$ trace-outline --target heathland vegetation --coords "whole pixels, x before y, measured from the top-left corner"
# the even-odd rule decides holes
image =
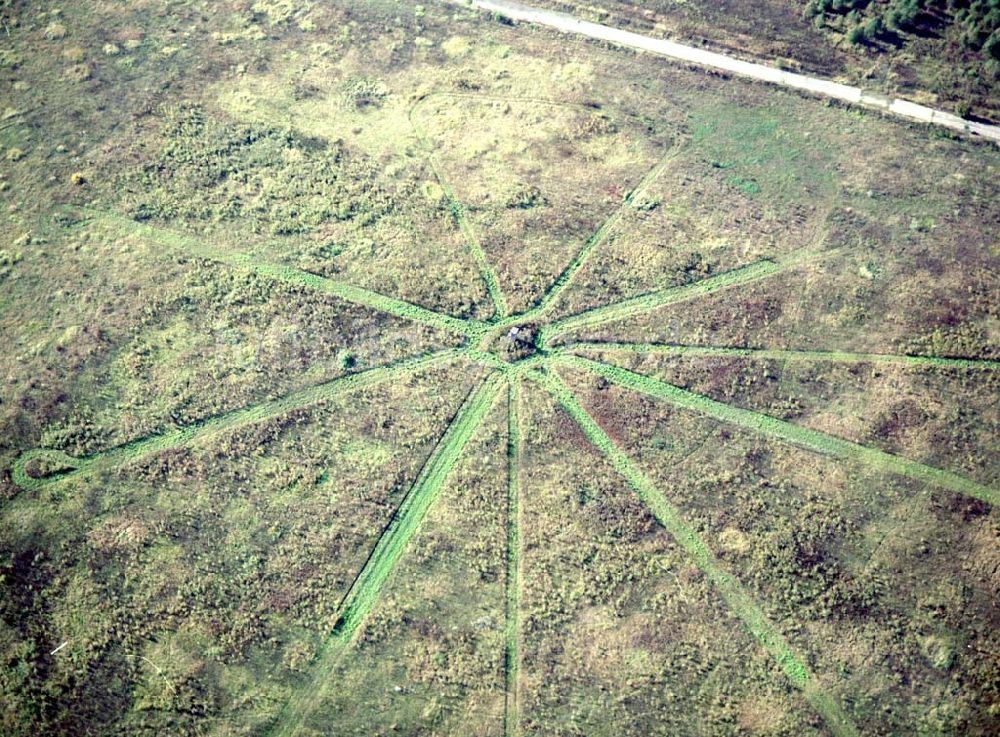
[[[645,3],[632,0],[600,0],[596,3],[571,0],[535,0],[534,5],[567,11],[592,20],[754,58],[772,60],[782,66],[826,77],[846,78],[853,84],[887,95],[949,109],[965,117],[1000,120],[1000,4],[995,0],[686,0],[653,0]]]
[[[998,436],[1000,155],[996,148],[740,80],[724,79],[438,3],[235,1],[116,6],[4,4],[0,187],[8,236],[0,262],[0,368],[0,732],[4,735],[587,735],[993,735],[997,704]]]

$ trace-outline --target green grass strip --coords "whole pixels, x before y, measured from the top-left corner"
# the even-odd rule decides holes
[[[503,383],[503,374],[494,373],[468,396],[423,467],[376,543],[365,564],[340,603],[340,614],[331,634],[316,662],[309,685],[296,691],[283,710],[270,734],[274,737],[291,737],[301,726],[309,714],[322,699],[331,674],[342,651],[375,604],[383,586],[398,562],[465,447],[498,396]]]
[[[489,367],[506,373],[511,370],[512,365],[491,352],[478,349],[472,346],[469,346],[463,349],[463,353],[468,359]]]
[[[505,298],[500,287],[495,273],[488,261],[477,234],[467,218],[464,207],[456,198],[453,191],[441,173],[438,165],[433,156],[429,155],[431,166],[448,202],[449,211],[461,230],[476,263],[482,279],[485,284],[495,311],[494,318],[504,317],[508,311]]]
[[[465,447],[500,393],[504,378],[502,374],[495,373],[470,393],[428,459],[376,543],[367,560],[340,603],[338,620],[314,663],[308,683],[294,692],[268,734],[272,737],[291,737],[297,732],[311,712],[321,703],[336,665],[359,626],[374,606],[385,583],[400,559]]]
[[[764,260],[685,285],[658,290],[612,304],[594,308],[556,320],[542,329],[543,345],[556,336],[572,331],[595,326],[647,312],[667,305],[692,299],[726,288],[759,280],[780,272],[781,268],[777,261]]]
[[[507,440],[508,470],[506,578],[505,583],[506,598],[505,615],[505,706],[504,729],[505,737],[517,737],[520,733],[519,707],[520,703],[519,677],[520,657],[520,601],[521,579],[521,543],[520,538],[521,516],[520,495],[519,491],[522,442],[520,419],[521,383],[520,378],[511,376],[508,381],[508,436]]]
[[[426,97],[420,100],[410,109],[409,118],[412,129],[427,152],[427,159],[433,173],[444,193],[450,212],[463,235],[485,285],[494,308],[493,319],[497,320],[507,315],[507,305],[494,270],[487,259],[480,240],[473,227],[466,216],[465,209],[454,193],[434,155],[429,140],[415,120],[415,113],[428,98]]]
[[[419,526],[449,473],[475,430],[498,396],[504,378],[502,374],[495,372],[468,397],[423,468],[379,539],[368,560],[344,598],[335,631],[346,637],[350,637],[371,609],[385,581]]]
[[[473,346],[468,346],[460,350],[463,356],[470,360],[502,372],[507,375],[518,375],[537,367],[545,361],[548,354],[539,353],[516,362],[510,363],[491,352],[478,349]]]
[[[658,521],[687,553],[713,584],[731,609],[743,622],[750,634],[775,660],[791,683],[800,690],[837,737],[859,737],[859,732],[837,703],[824,691],[801,657],[796,654],[780,632],[732,575],[724,567],[707,545],[683,519],[678,509],[671,504],[649,479],[614,442],[583,407],[565,384],[553,374],[534,373],[530,376],[543,385],[574,419],[588,439],[611,463],[614,468],[628,483]]]
[[[497,311],[493,319],[502,326],[536,318],[546,311],[558,295],[571,281],[595,247],[605,241],[610,231],[632,204],[679,153],[680,147],[676,145],[649,170],[615,210],[588,239],[553,283],[542,296],[536,306],[520,314],[506,317],[507,312],[502,293],[496,288],[496,299],[490,282],[495,283],[495,276],[488,266],[479,241],[465,217],[464,212],[444,178],[433,156],[429,157],[432,169],[445,194],[456,220],[469,242]],[[415,120],[416,111],[430,100],[437,97],[444,97],[477,101],[510,102],[512,98],[442,92],[435,92],[422,97],[410,110],[410,122],[416,134],[426,148],[430,149],[428,139]],[[559,107],[588,109],[586,105],[531,97],[517,97],[515,101]]]
[[[484,324],[474,320],[460,319],[357,286],[281,264],[262,262],[244,253],[231,253],[195,238],[166,229],[138,222],[116,214],[84,208],[70,208],[69,210],[113,228],[125,235],[136,235],[191,255],[227,264],[278,280],[335,296],[346,301],[410,320],[474,338],[482,334],[487,329]]]
[[[1000,369],[1000,361],[985,359],[953,358],[930,356],[849,352],[743,348],[644,343],[594,342],[574,342],[563,347],[564,351],[598,351],[640,353],[656,353],[673,355],[726,356],[798,361],[829,362],[887,363],[923,367],[987,369],[993,370]]]
[[[29,490],[118,466],[143,456],[174,448],[188,446],[219,433],[266,420],[300,408],[318,403],[342,393],[374,385],[411,374],[416,371],[433,367],[461,357],[461,349],[450,349],[425,356],[403,360],[381,367],[365,370],[292,392],[280,398],[217,415],[187,426],[154,435],[84,457],[74,458],[60,451],[48,449],[35,449],[24,452],[14,463],[11,472],[13,482],[22,489]],[[41,478],[33,478],[26,473],[25,466],[32,459],[47,459],[53,464],[68,470]]]
[[[572,281],[592,252],[607,239],[610,232],[633,204],[647,190],[650,185],[678,154],[681,147],[674,145],[640,180],[624,199],[622,203],[599,227],[587,240],[541,298],[536,306],[517,319],[528,320],[538,317],[546,312],[561,293]]]
[[[760,280],[778,274],[815,258],[835,254],[835,250],[819,252],[809,249],[804,249],[777,259],[765,259],[688,284],[658,290],[608,305],[593,308],[557,320],[542,329],[539,344],[544,346],[554,337],[572,331],[595,326],[648,312],[664,306],[697,298],[724,289]]]
[[[803,427],[754,411],[738,408],[619,367],[579,357],[562,355],[552,360],[591,371],[627,388],[656,397],[716,419],[768,436],[777,438],[818,453],[857,462],[879,470],[894,473],[994,504],[1000,503],[1000,492],[957,474],[894,455],[815,430]]]

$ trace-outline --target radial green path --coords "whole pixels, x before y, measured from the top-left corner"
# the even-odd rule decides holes
[[[466,216],[464,208],[454,193],[433,153],[429,140],[415,120],[415,114],[419,109],[431,96],[422,97],[410,110],[409,117],[410,125],[426,151],[427,159],[435,177],[442,189],[452,215],[465,238],[487,290],[494,308],[493,320],[498,320],[507,315],[507,305],[494,270],[487,259],[478,235]]]
[[[876,469],[905,476],[993,504],[1000,502],[1000,491],[954,473],[926,465],[815,430],[806,428],[757,412],[735,407],[631,371],[620,367],[576,356],[560,355],[551,360],[588,370],[624,387],[662,399],[685,408],[771,437],[775,437],[815,452],[857,462]]]
[[[121,465],[136,458],[173,448],[189,446],[221,432],[260,422],[296,409],[312,405],[342,393],[371,386],[458,359],[462,355],[459,349],[449,349],[421,357],[408,359],[351,374],[290,393],[280,398],[213,416],[197,423],[140,439],[133,442],[80,458],[74,458],[60,451],[45,449],[35,449],[24,452],[13,464],[11,473],[13,482],[23,489],[35,489],[50,484]],[[70,470],[43,478],[33,478],[26,473],[25,464],[31,460],[47,458]]]
[[[678,154],[681,146],[675,144],[643,177],[624,199],[622,203],[598,228],[587,240],[541,298],[538,305],[519,317],[522,320],[536,319],[547,312],[561,293],[572,281],[593,251],[606,240],[612,228],[620,221],[624,214]]]
[[[419,525],[466,444],[482,419],[495,401],[503,384],[503,374],[495,373],[470,394],[423,468],[379,539],[368,560],[345,596],[340,608],[341,613],[334,630],[349,638],[370,610],[383,584]]]
[[[733,611],[743,622],[750,633],[775,660],[791,683],[803,692],[804,696],[822,717],[836,737],[859,737],[860,733],[835,700],[824,691],[801,657],[796,654],[781,633],[733,576],[725,570],[721,562],[650,480],[613,441],[584,408],[565,384],[551,373],[533,372],[529,376],[544,386],[572,417],[592,444],[607,457],[617,472],[622,475],[658,521],[690,556],[713,584]]]
[[[474,338],[485,330],[484,324],[474,320],[463,320],[357,286],[281,264],[259,261],[246,254],[228,252],[198,239],[166,229],[138,222],[116,214],[85,208],[67,208],[68,212],[75,213],[118,231],[123,235],[136,235],[191,255],[227,264],[288,283],[297,285],[335,296],[346,301],[374,309],[406,319]]]
[[[772,349],[642,343],[598,342],[574,342],[563,346],[564,351],[647,353],[676,355],[713,356],[726,356],[799,361],[828,362],[884,363],[923,367],[981,369],[1000,370],[1000,361],[985,359],[953,358],[930,356],[829,351]]]
[[[506,591],[505,630],[505,704],[504,731],[505,737],[517,737],[520,733],[520,691],[519,687],[520,641],[521,534],[520,474],[522,434],[520,421],[521,382],[519,376],[509,376],[508,381],[508,467]]]
[[[567,332],[595,326],[636,315],[646,313],[661,307],[707,295],[719,290],[753,282],[776,275],[814,259],[826,257],[835,254],[836,250],[822,251],[804,249],[780,258],[762,260],[688,284],[654,291],[615,303],[590,309],[558,319],[541,329],[540,344],[545,345],[554,338]]]
[[[675,144],[642,178],[623,200],[622,204],[609,215],[586,241],[532,309],[508,317],[506,304],[495,275],[486,258],[479,239],[465,215],[464,210],[442,173],[441,169],[432,153],[428,153],[428,159],[456,220],[466,238],[496,308],[494,320],[505,326],[514,322],[536,319],[545,313],[583,265],[593,250],[606,240],[611,230],[621,219],[626,211],[647,189],[656,178],[680,152],[680,146]],[[428,100],[441,97],[476,100],[487,100],[509,102],[509,98],[492,97],[485,95],[464,95],[453,93],[433,93],[420,99],[410,110],[410,123],[424,147],[430,152],[431,148],[428,138],[415,120],[416,113]],[[586,108],[583,104],[562,102],[538,98],[517,98],[522,101],[559,107]]]
[[[379,538],[364,565],[340,603],[338,618],[312,669],[308,684],[295,690],[268,734],[272,737],[293,737],[309,714],[323,699],[324,690],[332,685],[330,681],[335,666],[360,625],[376,603],[382,588],[438,495],[445,480],[477,428],[498,397],[504,385],[504,375],[495,372],[469,394],[428,459]]]

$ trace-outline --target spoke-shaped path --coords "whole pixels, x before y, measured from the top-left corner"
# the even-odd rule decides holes
[[[171,449],[190,446],[224,432],[264,421],[319,402],[339,394],[379,384],[460,358],[458,350],[444,350],[427,356],[403,360],[391,364],[362,371],[290,393],[280,398],[210,417],[200,422],[144,438],[83,457],[72,457],[60,451],[37,449],[22,454],[12,467],[12,477],[15,484],[25,489],[36,489],[51,483],[70,480],[86,474],[115,467],[145,456]],[[48,461],[49,467],[57,470],[41,477],[34,477],[27,467],[32,461],[39,462]]]
[[[520,628],[520,594],[522,578],[521,529],[523,525],[521,498],[521,463],[523,432],[521,425],[521,383],[515,377],[508,381],[508,478],[507,523],[505,630],[504,634],[505,646],[504,660],[505,700],[504,720],[505,734],[512,735],[520,733],[520,714],[519,705],[521,701],[519,672],[521,663]]]
[[[1000,501],[1000,492],[958,474],[929,466],[815,430],[802,427],[762,413],[736,407],[613,365],[578,357],[563,355],[553,360],[554,364],[564,363],[586,369],[607,379],[635,391],[647,394],[722,421],[727,422],[764,435],[780,439],[815,452],[861,463],[871,468],[895,473],[994,504]]]
[[[976,368],[995,370],[1000,369],[1000,360],[956,358],[903,354],[865,353],[858,352],[725,347],[694,345],[640,343],[607,343],[582,341],[567,344],[562,350],[568,351],[652,354],[660,354],[684,356],[713,356],[753,358],[811,362],[861,363],[881,363],[911,366],[971,369]]]
[[[321,703],[327,688],[331,688],[330,675],[347,645],[374,605],[387,579],[397,564],[469,440],[498,396],[503,385],[502,376],[495,372],[468,396],[380,536],[367,560],[340,604],[338,617],[332,633],[320,653],[310,675],[311,685],[298,690],[283,710],[271,734],[285,736],[293,735],[317,704]]]
[[[308,675],[274,719],[269,734],[292,737],[322,701],[341,657],[346,657],[386,585],[477,428],[493,405],[507,395],[507,467],[504,654],[504,733],[511,736],[521,734],[521,590],[524,577],[521,549],[524,525],[521,474],[523,429],[520,410],[522,384],[529,380],[548,390],[595,448],[625,480],[660,525],[671,534],[758,643],[838,737],[859,734],[843,707],[820,684],[827,679],[813,672],[741,584],[663,494],[589,412],[559,376],[559,368],[574,367],[637,392],[765,436],[876,471],[892,473],[992,504],[1000,500],[997,490],[953,473],[749,410],[741,409],[579,353],[624,352],[754,356],[808,361],[885,362],[985,371],[1000,369],[997,361],[828,351],[806,351],[621,343],[574,342],[565,336],[580,329],[647,314],[666,305],[694,300],[766,278],[836,252],[816,242],[782,257],[752,263],[681,286],[667,288],[573,314],[552,316],[560,296],[634,201],[668,167],[676,153],[676,146],[646,172],[635,188],[579,248],[533,307],[512,315],[478,237],[436,160],[431,162],[477,265],[495,311],[488,321],[463,319],[349,284],[276,263],[264,262],[179,233],[94,210],[74,210],[76,217],[95,220],[113,232],[154,242],[185,254],[293,284],[380,312],[455,333],[464,340],[462,346],[361,371],[190,425],[78,459],[52,449],[29,450],[18,459],[11,471],[16,485],[29,492],[123,464],[138,457],[196,443],[205,438],[314,404],[334,395],[401,378],[446,363],[485,367],[487,376],[466,396],[382,532],[337,608],[337,619]],[[496,347],[511,327],[531,323],[539,327],[532,343],[521,345],[516,358]]]
[[[800,689],[838,737],[847,737],[860,734],[842,709],[824,691],[801,657],[794,652],[783,636],[739,583],[724,567],[706,544],[683,519],[677,509],[669,503],[648,477],[639,470],[582,406],[567,386],[552,373],[540,372],[531,376],[550,392],[573,418],[593,445],[608,458],[615,470],[622,475],[661,525],[666,529],[712,582],[733,611],[743,622],[751,634],[777,662],[788,679]]]

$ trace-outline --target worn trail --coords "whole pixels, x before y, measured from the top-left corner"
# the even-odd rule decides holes
[[[443,191],[453,217],[464,237],[486,287],[494,309],[494,320],[500,319],[507,315],[508,310],[505,298],[494,270],[487,259],[479,237],[467,216],[464,207],[455,195],[453,190],[434,154],[429,140],[416,120],[416,114],[420,107],[430,96],[419,101],[408,113],[411,126],[427,152],[427,158],[435,177]]]
[[[270,737],[292,737],[335,684],[330,682],[333,671],[358,628],[375,604],[386,581],[396,566],[438,495],[445,480],[474,433],[497,398],[503,385],[503,374],[493,373],[468,396],[423,467],[376,543],[367,560],[340,603],[338,620],[311,672],[310,685],[296,689],[269,733]]]
[[[508,441],[507,445],[508,465],[507,521],[505,636],[505,702],[504,731],[505,737],[515,737],[520,734],[520,691],[519,686],[520,650],[521,543],[521,529],[520,474],[522,433],[520,421],[521,382],[519,377],[511,376],[508,380]]]
[[[741,619],[751,635],[776,661],[790,682],[803,692],[804,696],[823,718],[836,737],[859,737],[859,732],[837,702],[824,691],[818,679],[741,585],[724,567],[708,546],[683,519],[678,509],[672,505],[653,483],[614,442],[585,409],[565,384],[553,374],[537,372],[529,375],[547,389],[573,418],[590,441],[610,462],[617,472],[621,474],[657,520],[672,536],[710,580],[734,613]]]
[[[503,383],[503,375],[495,372],[468,397],[403,500],[341,604],[341,613],[335,626],[337,632],[350,636],[370,610],[383,584],[423,519],[445,480],[473,433],[497,398]]]
[[[260,261],[247,254],[230,252],[195,238],[166,229],[137,222],[122,216],[106,212],[82,208],[71,208],[78,214],[127,235],[136,235],[191,255],[227,264],[281,281],[335,296],[346,301],[420,323],[473,338],[478,337],[485,329],[484,324],[474,320],[461,319],[435,311],[364,288],[281,264]]]
[[[285,414],[293,410],[316,404],[340,394],[381,383],[459,359],[463,355],[459,349],[451,349],[421,357],[408,359],[348,375],[290,393],[280,398],[213,416],[197,423],[147,437],[81,458],[74,458],[60,451],[48,449],[35,449],[27,451],[16,460],[12,468],[12,481],[23,489],[33,489],[115,467],[147,455],[174,448],[191,446],[217,434]],[[65,471],[35,479],[26,472],[26,464],[33,459],[47,460]]]
[[[643,314],[665,306],[708,295],[720,290],[754,282],[770,277],[814,260],[829,257],[838,252],[834,249],[819,251],[807,248],[779,258],[762,260],[688,284],[661,289],[611,304],[593,308],[558,319],[543,328],[541,340],[543,345],[564,333],[597,326],[632,316]]]
[[[777,438],[818,453],[856,462],[871,468],[904,476],[993,504],[1000,502],[1000,490],[994,489],[952,472],[930,466],[818,431],[806,428],[754,411],[738,408],[689,391],[616,366],[580,357],[563,355],[553,358],[555,362],[588,370],[624,387],[668,401],[674,404],[764,435]]]
[[[586,352],[620,352],[624,353],[740,357],[812,362],[875,363],[900,364],[905,366],[995,370],[1000,369],[1000,361],[987,359],[953,358],[932,356],[834,351],[798,350],[704,346],[650,343],[594,342],[572,342],[562,347],[567,352],[577,351]]]

